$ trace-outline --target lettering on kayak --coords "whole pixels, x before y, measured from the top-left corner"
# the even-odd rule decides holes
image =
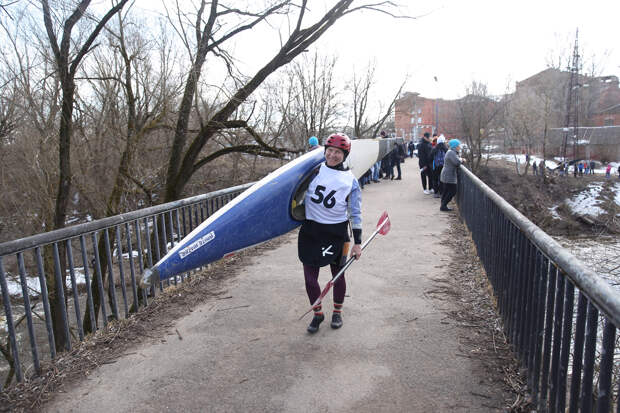
[[[215,235],[214,231],[209,232],[209,233],[195,241],[185,248],[181,249],[179,252],[179,257],[182,259],[214,239]]]

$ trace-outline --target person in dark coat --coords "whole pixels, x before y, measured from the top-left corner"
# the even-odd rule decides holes
[[[430,137],[430,133],[426,132],[421,139],[417,147],[418,152],[419,164],[423,189],[425,194],[430,194],[432,187],[431,181],[432,171],[432,159],[430,155],[432,148]]]
[[[430,156],[432,160],[432,186],[434,193],[434,197],[439,198],[442,191],[442,187],[440,179],[441,170],[443,169],[445,154],[447,150],[445,143],[445,138],[443,134],[437,138],[437,144],[433,147],[431,151]]]
[[[381,159],[381,171],[383,179],[393,179],[394,175],[393,170],[393,166],[392,161],[391,152],[389,152]],[[389,137],[385,131],[381,131],[380,136],[382,139],[386,139]]]
[[[402,148],[399,144],[395,142],[394,147],[391,153],[391,179],[401,180],[402,176],[400,163],[404,156],[404,152]],[[394,178],[394,168],[395,166],[398,174],[396,178]]]
[[[415,143],[413,139],[411,139],[408,144],[408,154],[410,158],[413,158],[415,149]]]

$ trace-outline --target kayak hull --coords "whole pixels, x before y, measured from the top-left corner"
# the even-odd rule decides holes
[[[303,218],[294,218],[291,210],[301,198],[307,184],[307,179],[314,169],[324,161],[324,149],[320,147],[288,163],[265,177],[224,206],[197,227],[162,257],[149,272],[163,280],[218,260],[227,255],[286,233],[301,225]],[[357,178],[361,177],[372,165],[383,157],[389,150],[391,139],[352,140],[351,156],[347,160],[347,164]]]

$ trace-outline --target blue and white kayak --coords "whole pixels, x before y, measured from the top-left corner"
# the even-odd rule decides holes
[[[151,268],[144,271],[142,279],[143,287],[159,280],[163,280],[218,260],[235,252],[282,235],[301,225],[304,217],[302,202],[313,171],[324,161],[324,147],[318,147],[269,174],[217,211],[185,237]],[[356,178],[360,177],[376,162],[384,157],[391,149],[394,139],[361,139],[352,141],[351,153],[346,162]]]

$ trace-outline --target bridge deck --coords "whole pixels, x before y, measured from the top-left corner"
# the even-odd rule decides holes
[[[79,411],[100,412],[121,411],[144,412],[156,411],[263,412],[377,412],[496,411],[505,406],[501,386],[485,380],[475,359],[463,356],[458,339],[465,330],[445,315],[456,308],[453,302],[424,293],[436,288],[436,281],[450,277],[450,253],[440,244],[450,220],[438,212],[438,200],[421,192],[416,158],[403,164],[403,180],[369,185],[363,192],[364,235],[370,234],[381,212],[387,208],[392,222],[392,230],[387,236],[377,238],[347,274],[348,293],[343,314],[344,328],[332,331],[327,321],[316,335],[309,336],[305,330],[311,316],[299,322],[298,318],[308,307],[301,266],[297,258],[296,234],[285,235],[287,242],[257,258],[226,284],[231,299],[207,301],[173,326],[184,337],[169,336],[142,346],[113,364],[101,366],[80,384],[55,398],[45,409],[49,411]],[[329,270],[322,269],[320,280],[324,285]],[[330,296],[325,302],[326,310],[331,311],[332,301]]]

